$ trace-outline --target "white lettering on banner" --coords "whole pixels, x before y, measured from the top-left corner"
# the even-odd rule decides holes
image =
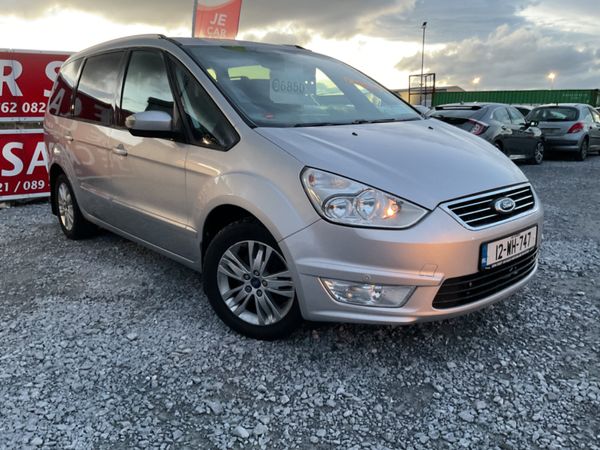
[[[23,95],[21,91],[16,82],[17,78],[19,78],[23,71],[22,65],[19,61],[13,60],[0,60],[0,96],[4,95],[3,94],[3,88],[5,84],[6,84],[12,96],[17,97]],[[5,70],[8,69],[8,72]]]
[[[58,72],[63,63],[63,61],[52,61],[46,66],[45,73],[49,80],[53,82],[53,84],[56,79],[58,74]],[[44,96],[46,97],[50,97],[52,91],[50,90],[44,90]]]
[[[13,165],[13,169],[9,170],[1,170],[1,176],[5,176],[7,177],[19,175],[23,169],[23,164],[20,158],[15,154],[11,151],[19,149],[19,150],[23,150],[23,144],[19,142],[9,142],[4,146],[2,150],[2,154],[3,158]]]
[[[212,25],[216,25],[221,27],[225,26],[227,17],[227,15],[225,14],[220,13],[216,13],[214,17],[209,23]]]
[[[32,174],[36,167],[45,167],[48,171],[48,157],[45,144],[44,142],[39,142],[36,146],[29,166],[26,173],[28,175]]]

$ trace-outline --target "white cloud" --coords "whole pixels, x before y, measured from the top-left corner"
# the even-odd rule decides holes
[[[94,14],[73,10],[57,9],[35,19],[26,19],[13,16],[0,16],[0,42],[4,48],[72,51],[79,51],[92,45],[116,38],[130,35],[150,33],[162,33],[176,35],[191,35],[191,29],[178,28],[169,30],[157,25],[151,26],[144,24],[119,24]]]
[[[558,88],[597,88],[600,83],[600,59],[595,47],[582,43],[556,39],[530,27],[512,28],[503,24],[485,38],[471,38],[449,44],[443,49],[427,53],[426,64],[429,69],[447,79],[448,83],[469,87],[475,76],[482,77],[479,88],[490,89],[549,88],[547,74],[552,71],[558,74],[554,85]],[[420,62],[420,55],[416,54],[410,57],[401,59],[396,67],[400,70],[416,71]]]

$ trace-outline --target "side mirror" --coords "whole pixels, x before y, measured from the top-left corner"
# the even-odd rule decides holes
[[[145,137],[170,138],[176,134],[173,128],[173,121],[171,115],[163,111],[145,111],[128,116],[125,121],[125,125],[132,135],[136,136]]]

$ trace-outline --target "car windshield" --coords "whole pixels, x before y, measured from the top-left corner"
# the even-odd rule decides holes
[[[557,106],[555,107],[543,107],[534,109],[528,116],[528,120],[531,122],[570,122],[578,120],[578,109],[571,107],[561,107]]]
[[[416,120],[421,120],[419,114],[397,97],[386,89],[358,71],[334,59],[295,48],[249,46],[193,46],[188,48],[199,65],[208,73],[215,83],[241,113],[256,126],[271,127],[318,126]]]

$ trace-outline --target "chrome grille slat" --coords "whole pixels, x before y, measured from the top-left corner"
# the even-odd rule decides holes
[[[514,198],[515,202],[519,202],[530,199],[533,199],[533,196],[531,195],[527,195],[529,196],[518,198]]]
[[[535,207],[535,198],[531,186],[520,186],[499,190],[471,196],[460,199],[447,203],[444,207],[456,218],[466,226],[472,228],[477,229],[496,224],[507,220],[514,216],[523,214]],[[507,213],[500,213],[494,209],[494,202],[502,198],[511,198],[515,203],[515,208],[511,211]]]
[[[461,216],[465,216],[474,214],[487,211],[492,211],[492,209],[490,208],[485,208],[483,209],[478,210],[471,212],[465,213]]]
[[[465,220],[465,222],[469,224],[490,218],[496,217],[497,214],[493,214],[491,215],[490,215],[475,219]]]
[[[535,205],[534,204],[534,202],[532,202],[522,205],[520,205],[515,208],[515,210],[519,210],[527,207]]]
[[[457,206],[453,209],[462,209],[474,206],[480,204],[487,203],[490,201],[488,200],[484,200],[482,201],[476,202],[468,204],[468,205],[461,206]]]

